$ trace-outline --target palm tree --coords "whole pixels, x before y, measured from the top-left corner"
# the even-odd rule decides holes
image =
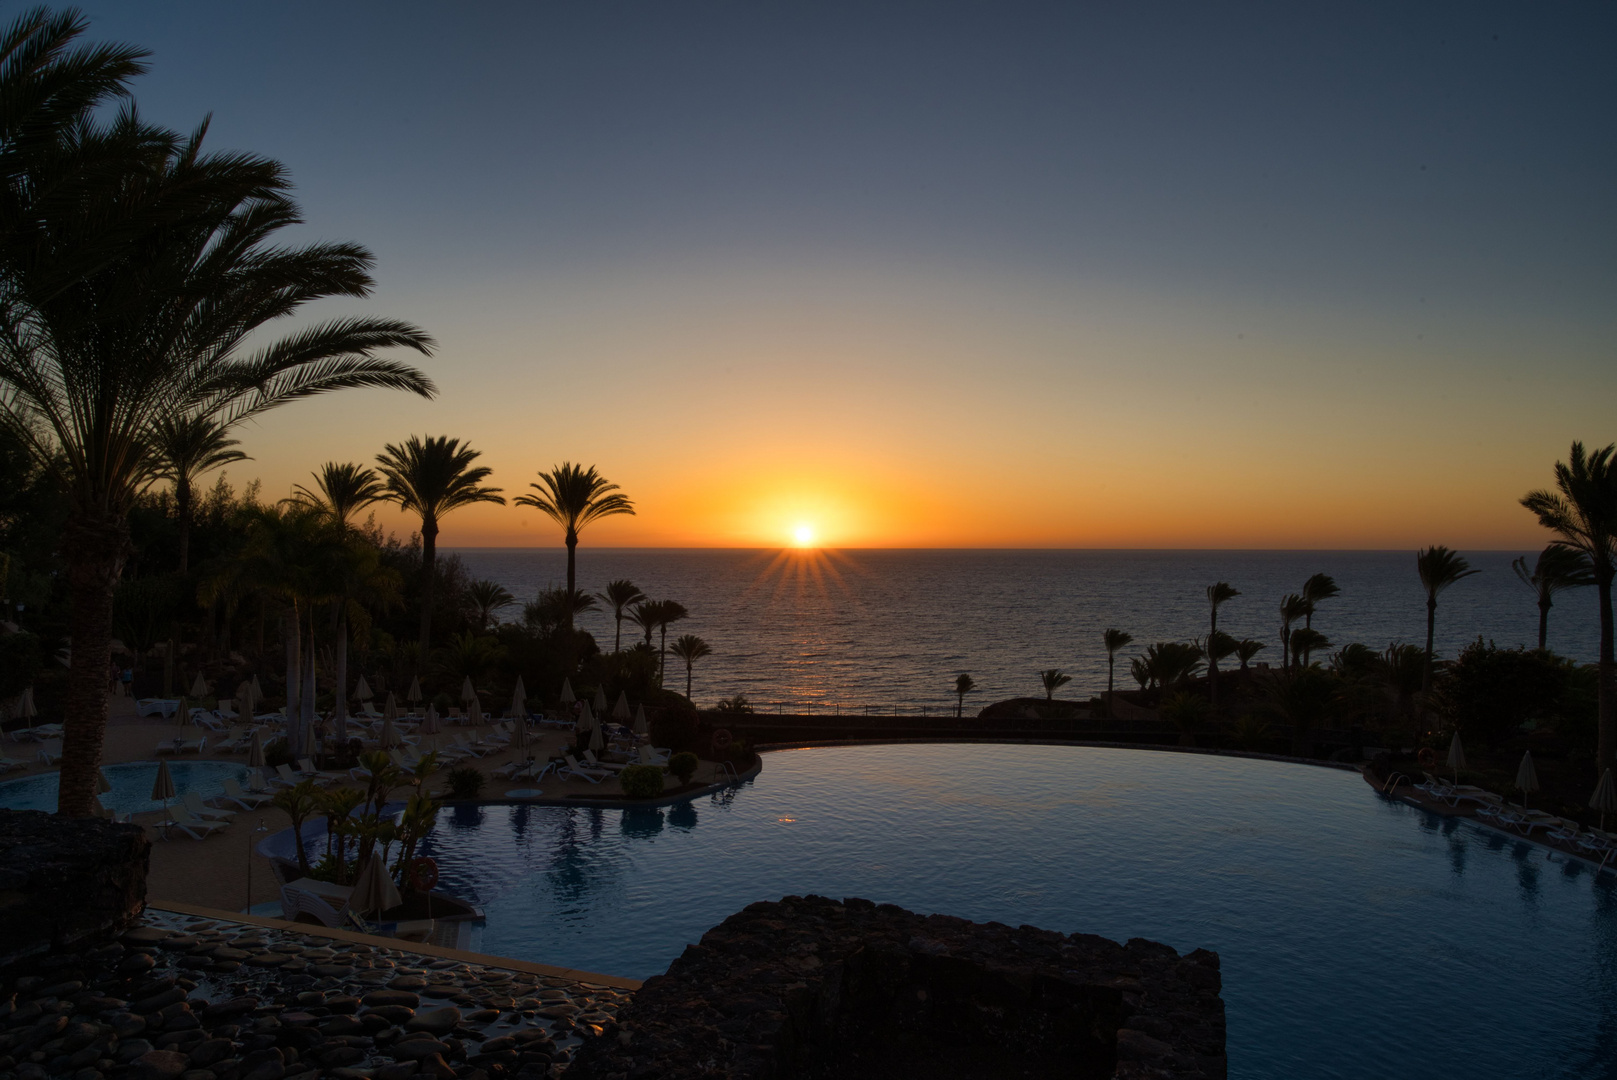
[[[1114,690],[1115,658],[1117,652],[1131,644],[1133,640],[1132,635],[1119,629],[1109,628],[1103,632],[1103,641],[1108,657],[1107,709],[1109,715],[1111,707],[1111,696]]]
[[[701,637],[691,634],[685,634],[678,638],[673,645],[671,650],[676,657],[684,662],[687,669],[687,699],[691,698],[692,682],[692,671],[695,661],[711,655],[712,649]]]
[[[1539,612],[1537,648],[1544,650],[1547,644],[1547,621],[1555,593],[1568,589],[1589,586],[1596,582],[1588,556],[1584,552],[1551,544],[1542,551],[1530,570],[1526,556],[1519,557],[1511,563],[1516,576],[1536,593]]]
[[[1166,690],[1176,687],[1192,678],[1200,671],[1205,653],[1195,644],[1171,641],[1164,641],[1149,645],[1142,659],[1144,667],[1150,681]]]
[[[1617,765],[1617,688],[1614,684],[1612,585],[1614,574],[1613,552],[1617,542],[1617,444],[1587,455],[1581,442],[1573,442],[1568,462],[1555,464],[1556,492],[1536,489],[1521,500],[1523,506],[1536,515],[1541,525],[1559,534],[1558,546],[1583,553],[1588,559],[1598,596],[1600,636],[1597,672],[1598,759],[1596,776]]]
[[[1249,664],[1259,651],[1269,646],[1253,639],[1243,639],[1236,643],[1235,653],[1240,663],[1240,670],[1244,671],[1248,670]]]
[[[193,514],[193,494],[195,481],[203,474],[224,466],[249,459],[247,454],[233,448],[239,445],[239,440],[227,437],[227,431],[214,417],[198,414],[187,416],[164,413],[152,423],[149,438],[151,478],[172,482],[176,507],[180,574],[188,573],[190,528]]]
[[[659,608],[657,602],[645,600],[634,605],[630,610],[628,617],[629,621],[642,631],[645,644],[650,647],[652,636],[658,625]]]
[[[422,556],[420,646],[423,657],[430,654],[432,609],[436,570],[436,542],[442,518],[456,509],[479,503],[505,504],[500,488],[481,486],[493,470],[472,464],[481,454],[447,436],[419,438],[411,435],[402,445],[387,445],[377,459],[387,491],[386,499],[418,515],[421,520]]]
[[[466,589],[466,596],[473,606],[479,631],[487,630],[495,612],[515,603],[515,597],[501,585],[492,581],[480,579],[472,582]]]
[[[1052,701],[1055,690],[1071,682],[1071,677],[1067,675],[1058,669],[1049,669],[1040,672],[1041,682],[1046,691],[1047,701]]]
[[[80,15],[34,9],[0,31],[0,284],[0,418],[59,483],[71,509],[59,542],[70,596],[69,633],[73,642],[64,711],[65,732],[58,809],[67,816],[88,816],[92,811],[105,728],[112,597],[129,549],[128,511],[147,472],[147,442],[155,419],[166,414],[205,417],[226,428],[288,401],[349,387],[382,386],[432,396],[433,386],[417,369],[377,357],[378,350],[404,346],[429,355],[431,340],[416,327],[389,319],[349,318],[306,326],[285,338],[263,342],[262,328],[322,297],[366,297],[372,288],[370,253],[354,244],[278,245],[275,234],[301,220],[281,165],[249,154],[204,153],[205,124],[188,137],[147,125],[129,108],[104,121],[100,105],[125,91],[144,54],[128,47],[76,48],[86,24]]]
[[[1286,594],[1280,605],[1282,646],[1283,650],[1282,668],[1287,670],[1291,666],[1292,654],[1291,646],[1292,626],[1294,622],[1307,616],[1309,611],[1309,602],[1299,594]]]
[[[1423,671],[1422,691],[1430,690],[1437,599],[1439,594],[1457,581],[1479,572],[1470,568],[1464,558],[1444,546],[1438,545],[1417,553],[1417,570],[1427,597],[1426,659]]]
[[[658,685],[661,686],[665,669],[667,648],[666,638],[668,627],[673,623],[687,618],[689,614],[688,610],[678,602],[670,600],[654,601],[651,606],[655,609],[655,621],[660,634],[658,673]]]
[[[1198,644],[1203,654],[1208,659],[1210,692],[1213,686],[1211,674],[1219,660],[1226,659],[1238,653],[1240,643],[1229,634],[1222,631],[1214,631]]]
[[[976,689],[976,685],[970,674],[962,673],[956,677],[955,686],[955,691],[957,695],[957,719],[963,715],[963,699],[966,694],[972,692]]]
[[[294,486],[293,500],[317,509],[342,526],[349,525],[353,516],[361,509],[388,498],[387,488],[381,476],[374,470],[356,463],[327,462],[318,472],[313,473],[314,487],[310,488],[300,484]]]
[[[579,533],[589,524],[601,518],[621,514],[634,515],[632,501],[620,494],[611,494],[618,490],[618,485],[607,482],[592,465],[587,470],[567,461],[547,472],[539,472],[540,483],[528,485],[540,494],[517,496],[516,504],[538,509],[564,528],[564,540],[567,550],[567,589],[570,594],[576,590],[575,565]],[[566,628],[571,632],[573,628],[570,620]]]
[[[603,591],[596,596],[612,610],[615,621],[615,631],[614,652],[621,651],[621,626],[626,608],[630,605],[648,599],[645,595],[633,582],[626,579],[617,579],[608,583]]]
[[[1322,651],[1329,648],[1331,644],[1324,634],[1306,627],[1292,631],[1290,642],[1294,664],[1299,667],[1307,666],[1310,662],[1312,651]]]
[[[1210,628],[1208,640],[1209,645],[1218,637],[1219,633],[1217,624],[1219,607],[1225,602],[1240,595],[1240,592],[1226,582],[1219,582],[1207,587],[1206,593],[1210,609]],[[1220,657],[1208,652],[1208,665],[1209,691],[1212,705],[1216,708],[1218,700],[1217,661]],[[1223,656],[1230,655],[1226,651]]]
[[[1340,589],[1331,576],[1323,573],[1316,573],[1305,582],[1301,595],[1307,606],[1304,613],[1305,627],[1311,629],[1311,619],[1317,604],[1340,594]]]

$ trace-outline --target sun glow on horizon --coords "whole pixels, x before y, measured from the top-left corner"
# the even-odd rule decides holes
[[[808,523],[799,523],[792,528],[792,538],[794,546],[801,548],[808,548],[816,545],[816,533],[814,527]]]

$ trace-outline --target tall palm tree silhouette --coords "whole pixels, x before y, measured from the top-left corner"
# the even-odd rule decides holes
[[[1114,690],[1115,662],[1116,654],[1122,649],[1133,643],[1132,635],[1122,630],[1114,628],[1109,628],[1103,632],[1103,643],[1108,655],[1107,709],[1109,714],[1111,707],[1111,696]]]
[[[353,243],[283,247],[275,234],[301,220],[282,165],[250,154],[205,152],[206,123],[187,136],[145,124],[132,108],[111,114],[101,106],[127,94],[129,80],[144,71],[144,52],[126,45],[81,46],[87,23],[78,12],[33,8],[0,30],[0,314],[0,418],[57,479],[70,507],[59,541],[70,605],[68,633],[73,642],[63,712],[65,731],[57,809],[67,817],[91,815],[107,719],[105,679],[110,659],[112,597],[130,547],[128,512],[148,472],[147,439],[160,415],[205,416],[226,428],[288,401],[345,388],[378,385],[431,396],[435,388],[417,369],[376,355],[395,346],[430,353],[431,340],[414,325],[357,316],[309,325],[281,339],[263,340],[262,328],[322,297],[366,297],[373,287],[371,253]]]
[[[1597,706],[1598,726],[1597,775],[1604,775],[1604,769],[1617,767],[1617,688],[1614,684],[1612,586],[1614,571],[1613,554],[1617,541],[1617,445],[1610,445],[1589,455],[1581,442],[1573,442],[1568,462],[1555,464],[1556,491],[1537,489],[1521,499],[1522,505],[1537,516],[1541,525],[1559,534],[1558,545],[1587,555],[1597,591],[1600,635],[1597,669],[1598,702]]]
[[[685,634],[678,638],[670,649],[674,655],[685,664],[687,671],[687,699],[691,698],[693,664],[698,660],[711,655],[712,650],[708,643],[697,635]]]
[[[1305,627],[1311,629],[1311,618],[1319,603],[1339,595],[1340,589],[1331,576],[1323,573],[1316,573],[1306,580],[1301,595],[1306,604],[1304,615]]]
[[[1242,594],[1227,582],[1219,582],[1207,587],[1206,592],[1210,610],[1210,628],[1208,640],[1209,646],[1218,638],[1218,613],[1221,605]],[[1228,656],[1228,651],[1216,656],[1213,651],[1208,651],[1208,669],[1209,691],[1211,703],[1215,708],[1218,703],[1218,672],[1217,661],[1221,656]]]
[[[1595,584],[1595,578],[1588,556],[1584,552],[1554,545],[1545,548],[1530,567],[1526,556],[1519,557],[1511,563],[1517,578],[1535,592],[1539,614],[1537,646],[1541,651],[1547,647],[1547,622],[1554,595],[1561,591]]]
[[[1438,595],[1458,581],[1481,571],[1471,569],[1464,558],[1444,546],[1438,545],[1417,553],[1417,570],[1427,597],[1426,657],[1422,680],[1422,691],[1430,690],[1436,613]]]
[[[626,579],[618,579],[607,583],[603,591],[596,595],[612,610],[615,621],[615,631],[614,652],[621,651],[621,625],[625,616],[625,609],[632,605],[648,598],[633,582]]]
[[[563,527],[567,556],[566,586],[569,593],[576,591],[576,551],[580,532],[589,524],[604,517],[622,514],[634,515],[632,501],[618,492],[618,485],[606,481],[592,465],[587,469],[569,462],[564,462],[548,472],[539,472],[539,483],[528,485],[539,494],[517,496],[515,504],[540,510]],[[573,627],[570,616],[566,628],[571,635]]]
[[[1291,638],[1293,625],[1297,620],[1306,618],[1309,610],[1309,602],[1299,594],[1287,594],[1282,600],[1280,605],[1282,646],[1283,650],[1282,669],[1289,669],[1292,661]]]
[[[423,438],[411,435],[402,445],[388,444],[376,459],[387,490],[386,499],[419,516],[421,521],[422,555],[420,649],[423,662],[429,657],[436,571],[436,543],[442,518],[455,510],[478,503],[506,504],[500,488],[485,486],[481,483],[491,475],[492,469],[472,464],[481,454],[459,440],[444,436]]]
[[[226,465],[248,460],[248,455],[236,449],[240,441],[228,437],[227,430],[213,417],[201,414],[182,416],[165,413],[154,421],[149,438],[153,479],[166,480],[172,483],[176,506],[180,573],[187,573],[189,568],[189,549],[195,482],[203,474]]]
[[[355,463],[326,462],[313,476],[315,485],[311,488],[300,484],[294,486],[292,500],[314,508],[339,525],[347,527],[356,513],[366,507],[388,499],[388,490],[383,479],[374,469]]]
[[[956,677],[955,686],[955,691],[957,695],[957,719],[963,715],[963,699],[966,694],[972,692],[976,689],[976,685],[972,677],[966,673],[962,673]]]

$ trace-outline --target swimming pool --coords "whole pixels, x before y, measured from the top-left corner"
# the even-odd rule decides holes
[[[104,766],[103,770],[112,790],[101,798],[103,803],[120,812],[139,813],[163,809],[163,803],[150,800],[158,766],[156,762],[134,762]],[[206,799],[222,793],[224,780],[228,777],[245,783],[249,770],[243,765],[232,761],[169,761],[170,771],[177,797],[194,788]],[[54,811],[57,806],[59,773],[51,772],[0,783],[0,808]]]
[[[1126,939],[1136,936],[1221,952],[1232,1078],[1446,1075],[1485,1077],[1617,1077],[1609,1049],[1617,1043],[1617,877],[1478,827],[1383,800],[1354,773],[1264,761],[1074,747],[907,745],[771,752],[757,781],[737,791],[660,810],[595,810],[506,805],[451,808],[426,844],[449,888],[486,908],[482,951],[640,978],[662,971],[689,941],[749,902],[800,893],[863,897],[919,910]]]

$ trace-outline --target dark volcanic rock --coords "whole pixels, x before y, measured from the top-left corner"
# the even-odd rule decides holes
[[[0,971],[34,955],[87,948],[113,938],[130,928],[143,910],[150,844],[140,826],[115,824],[101,819],[65,819],[39,811],[0,810]]]
[[[1138,938],[1122,945],[1104,938],[914,914],[890,905],[809,896],[751,905],[712,930],[673,963],[666,974],[647,981],[602,1038],[588,1038],[567,1070],[568,1080],[657,1077],[661,1080],[900,1080],[925,1076],[944,1080],[1045,1075],[1095,1078],[1213,1080],[1226,1076],[1224,1014],[1216,954],[1200,950],[1181,957],[1170,947]]]

